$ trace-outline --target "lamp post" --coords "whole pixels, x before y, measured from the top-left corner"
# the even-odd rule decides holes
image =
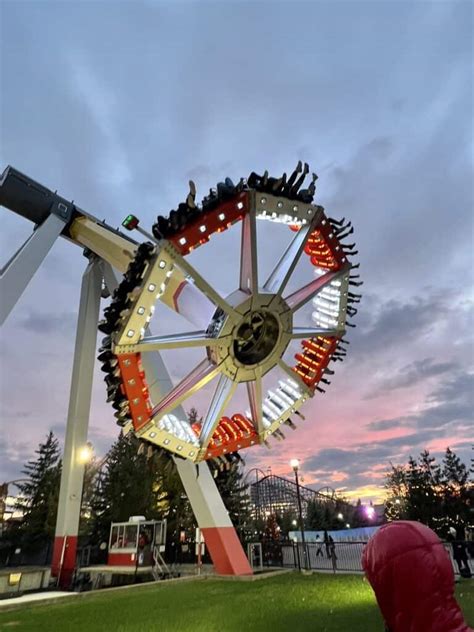
[[[298,509],[302,543],[303,547],[304,563],[305,568],[307,567],[306,560],[306,550],[303,519],[302,510],[301,499],[298,474],[299,462],[297,459],[291,459],[290,464],[293,469],[295,474],[295,478],[297,494]],[[301,567],[299,555],[299,547],[297,543],[298,549],[298,562],[299,570],[301,570]]]

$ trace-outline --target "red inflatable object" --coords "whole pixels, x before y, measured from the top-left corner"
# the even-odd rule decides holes
[[[454,574],[451,560],[438,536],[429,528],[417,522],[400,521],[387,524],[381,527],[364,548],[362,563],[367,577],[374,591],[381,611],[390,632],[474,632],[465,622],[460,608],[454,596]]]

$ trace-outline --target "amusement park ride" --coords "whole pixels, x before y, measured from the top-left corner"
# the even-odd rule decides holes
[[[355,245],[343,242],[353,231],[351,224],[329,218],[321,206],[313,204],[316,174],[306,189],[301,189],[310,169],[300,163],[289,177],[274,178],[254,173],[236,185],[228,178],[198,204],[193,181],[186,199],[166,217],[159,216],[150,233],[142,228],[138,218],[130,214],[122,224],[127,232],[120,232],[9,166],[0,179],[0,204],[35,223],[35,231],[2,270],[0,319],[4,321],[59,235],[83,248],[89,263],[83,277],[80,302],[52,573],[60,574],[62,584],[68,583],[74,569],[84,466],[77,457],[87,438],[97,327],[104,335],[98,357],[106,376],[107,400],[113,406],[118,424],[146,442],[171,452],[218,574],[248,574],[252,572],[216,486],[207,461],[222,468],[239,460],[239,450],[268,442],[271,436],[281,440],[284,425],[295,430],[294,416],[301,417],[300,407],[328,382],[330,361],[341,361],[346,354],[345,334],[348,316],[355,315],[360,296],[351,289],[362,284],[350,261]],[[188,254],[240,221],[241,225],[240,267],[237,288],[224,297],[189,263]],[[268,278],[261,282],[258,272],[257,220],[287,225],[292,238]],[[159,351],[180,348],[202,348],[202,359],[178,384],[173,385]],[[171,335],[150,332],[150,323],[158,300],[187,319],[196,329]],[[217,383],[202,422],[191,424],[181,405],[193,394],[204,392],[215,377]],[[314,268],[314,277],[294,292],[286,289],[301,257],[307,257]],[[312,324],[297,327],[294,316],[310,300],[313,306]],[[248,410],[227,412],[240,384],[246,393]],[[300,347],[291,364],[284,356],[292,342]],[[112,299],[99,323],[100,300],[108,294]],[[130,236],[132,231],[147,238],[141,244]]]

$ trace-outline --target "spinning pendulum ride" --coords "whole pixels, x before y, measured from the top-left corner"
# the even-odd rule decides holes
[[[189,196],[166,218],[160,215],[152,229],[153,239],[140,245],[99,327],[105,334],[99,357],[107,373],[108,397],[112,402],[119,423],[133,430],[138,437],[193,462],[211,460],[220,466],[238,459],[239,451],[268,441],[271,436],[281,439],[283,426],[295,427],[293,420],[306,400],[322,389],[333,372],[328,366],[331,361],[341,361],[346,354],[345,330],[348,316],[354,316],[360,296],[351,291],[351,286],[361,284],[349,260],[354,251],[354,244],[344,245],[344,239],[354,231],[351,225],[328,218],[322,207],[313,204],[315,174],[308,189],[299,190],[308,169],[300,164],[288,180],[253,174],[235,186],[228,177],[197,206],[195,202],[195,186],[191,181]],[[239,281],[234,291],[223,298],[189,262],[186,256],[196,248],[207,246],[218,234],[238,223],[242,224]],[[143,358],[152,351],[196,347],[202,348],[202,360],[171,390],[158,399],[151,397]],[[286,224],[295,235],[268,278],[261,285],[258,275],[257,221]],[[176,311],[201,322],[200,329],[170,335],[150,334],[147,328],[159,300],[173,305]],[[216,384],[202,423],[189,423],[186,415],[175,412],[184,401],[215,379]],[[309,257],[315,277],[295,291],[287,292],[287,284],[301,256]],[[232,399],[239,384],[245,384],[249,409],[224,414],[232,405]],[[295,313],[313,300],[312,323],[304,328],[295,325]],[[291,365],[283,359],[289,343],[300,340],[300,348]],[[139,219],[131,215],[126,218],[124,226],[130,229],[139,228]],[[275,382],[273,387],[265,389],[262,383],[267,376]]]
[[[148,233],[135,215],[128,215],[120,232],[9,166],[0,178],[0,204],[35,223],[35,231],[1,271],[2,300],[0,319],[3,323],[58,236],[80,246],[89,260],[82,285],[52,571],[70,577],[74,568],[83,468],[76,457],[87,437],[97,326],[104,336],[98,354],[105,376],[107,400],[112,404],[118,424],[150,445],[171,453],[218,573],[243,574],[252,572],[208,467],[226,468],[239,461],[241,450],[283,439],[286,426],[294,430],[303,404],[330,383],[330,363],[344,360],[348,347],[344,335],[361,297],[354,288],[362,284],[351,260],[356,253],[354,243],[345,243],[354,230],[350,222],[328,218],[323,207],[313,203],[317,175],[302,189],[310,168],[300,162],[291,175],[276,178],[255,173],[235,184],[228,177],[197,204],[195,184],[191,181],[188,196],[167,216],[159,216]],[[190,264],[189,254],[198,248],[219,247],[219,234],[240,223],[240,262],[234,290],[224,296]],[[257,224],[259,234],[273,224],[283,226],[290,238],[267,278],[259,279]],[[192,349],[201,353],[201,360],[176,384],[172,383],[161,352]],[[190,330],[171,334],[161,331],[158,303],[162,303],[192,323]],[[195,395],[208,402],[203,420],[190,423],[183,407]],[[297,267],[305,258],[306,281],[292,288]],[[113,298],[98,323],[103,288]],[[302,323],[297,319],[311,307]]]

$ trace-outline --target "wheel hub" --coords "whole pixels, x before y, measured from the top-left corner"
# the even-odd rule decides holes
[[[234,356],[240,363],[246,366],[254,365],[263,361],[273,350],[278,340],[279,330],[279,323],[272,313],[267,311],[256,310],[250,312],[246,315],[241,323],[236,329],[236,337],[234,343]]]
[[[216,333],[222,344],[207,349],[209,359],[218,366],[222,372],[236,382],[243,382],[253,380],[259,375],[263,375],[273,368],[282,356],[290,340],[292,329],[292,315],[286,303],[279,295],[259,293],[251,296],[240,291],[236,291],[225,299],[234,306],[234,310],[240,317],[236,322],[224,317],[218,309],[207,330]]]

